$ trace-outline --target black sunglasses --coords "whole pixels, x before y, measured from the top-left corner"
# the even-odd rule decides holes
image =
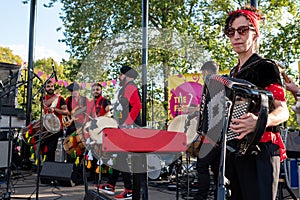
[[[250,30],[256,30],[252,27],[248,26],[241,26],[236,29],[231,27],[225,30],[225,35],[229,37],[233,37],[235,33],[236,30],[240,35],[246,35],[246,33]]]

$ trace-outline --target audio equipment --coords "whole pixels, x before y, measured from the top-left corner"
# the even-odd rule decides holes
[[[79,183],[82,182],[82,174],[80,169],[76,167],[73,163],[55,162],[47,162],[47,161],[43,163],[42,168],[40,175],[40,179],[42,184],[49,183],[52,181],[58,181],[61,185],[66,186],[74,186]]]

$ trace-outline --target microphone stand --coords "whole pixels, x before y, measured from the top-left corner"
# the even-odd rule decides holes
[[[186,158],[186,168],[185,168],[187,176],[187,193],[186,197],[189,198],[190,194],[190,188],[189,171],[190,157],[187,153],[185,154]],[[184,128],[184,133],[188,134],[187,133],[187,132],[190,126],[191,122],[192,119],[196,117],[196,116],[200,113],[196,111],[188,115],[186,121],[185,119]],[[176,197],[178,200],[179,196],[176,191]],[[178,192],[178,188],[177,186],[177,190]]]
[[[220,159],[219,174],[218,189],[217,196],[217,200],[225,200],[226,194],[226,189],[225,184],[226,186],[225,168],[226,150],[226,141],[227,139],[226,134],[228,127],[229,116],[229,112],[231,108],[232,102],[226,98],[225,99],[225,110],[223,127],[221,135],[221,143],[222,141],[221,148],[221,154]]]
[[[39,188],[40,170],[41,172],[40,167],[41,167],[40,150],[42,136],[43,126],[43,101],[45,94],[45,87],[47,82],[51,79],[55,77],[55,73],[52,73],[50,77],[44,82],[40,88],[33,97],[34,100],[37,96],[37,95],[41,93],[40,106],[40,128],[38,136],[39,137],[37,147],[37,171],[36,188],[36,200],[38,200],[39,192]]]

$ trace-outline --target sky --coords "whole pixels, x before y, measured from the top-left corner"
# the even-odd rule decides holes
[[[62,22],[59,16],[59,12],[61,12],[61,4],[57,3],[51,8],[44,8],[42,4],[48,2],[43,0],[37,0],[35,22],[34,40],[33,57],[34,61],[39,59],[52,57],[56,62],[60,62],[64,58],[68,60],[69,56],[66,52],[67,48],[65,44],[57,41],[63,38],[63,31],[56,32],[56,28],[61,27]],[[21,0],[9,0],[1,3],[1,10],[0,15],[2,27],[0,33],[0,46],[10,48],[13,52],[13,54],[18,55],[22,58],[24,62],[28,62],[29,40],[30,9],[30,2],[27,4],[23,4]]]

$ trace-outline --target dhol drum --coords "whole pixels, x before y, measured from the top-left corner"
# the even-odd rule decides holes
[[[61,125],[59,118],[54,114],[52,113],[50,114],[45,114],[43,118],[43,125],[46,129],[48,132],[52,133],[56,133],[60,131]]]
[[[62,119],[62,123],[64,127],[68,127],[72,124],[73,120],[73,118],[71,116],[67,115],[63,115]]]
[[[185,132],[187,136],[187,153],[192,157],[197,157],[199,152],[199,146],[202,139],[202,137],[198,134],[197,133],[197,125],[198,123],[196,117],[190,119],[190,116],[186,114],[182,114],[184,115],[179,115],[174,118],[171,122],[168,127],[168,131],[172,131]]]
[[[110,117],[102,116],[95,118],[85,124],[83,131],[84,139],[90,138],[90,142],[89,147],[92,151],[93,156],[97,159],[99,160],[101,157],[103,153],[101,153],[102,143],[102,133],[104,128],[118,128],[118,124],[116,120]]]
[[[83,136],[82,132],[82,128],[78,128],[75,134],[72,134],[66,137],[66,138],[64,141],[64,148],[67,154],[71,155],[74,154],[78,155],[82,155],[85,149],[86,145],[86,143]]]
[[[38,137],[38,133],[40,130],[40,120],[35,120],[31,122],[28,126],[23,129],[22,130],[22,138],[25,143],[29,145],[32,145],[36,143],[35,138],[37,135]]]
[[[52,114],[45,114],[42,121],[43,122],[42,137],[42,141],[56,133],[60,131],[61,124],[59,119],[56,115]],[[40,119],[39,120],[35,120],[30,123],[27,127],[22,130],[22,134],[23,140],[26,144],[31,145],[37,144],[39,141],[39,132],[41,128]]]

